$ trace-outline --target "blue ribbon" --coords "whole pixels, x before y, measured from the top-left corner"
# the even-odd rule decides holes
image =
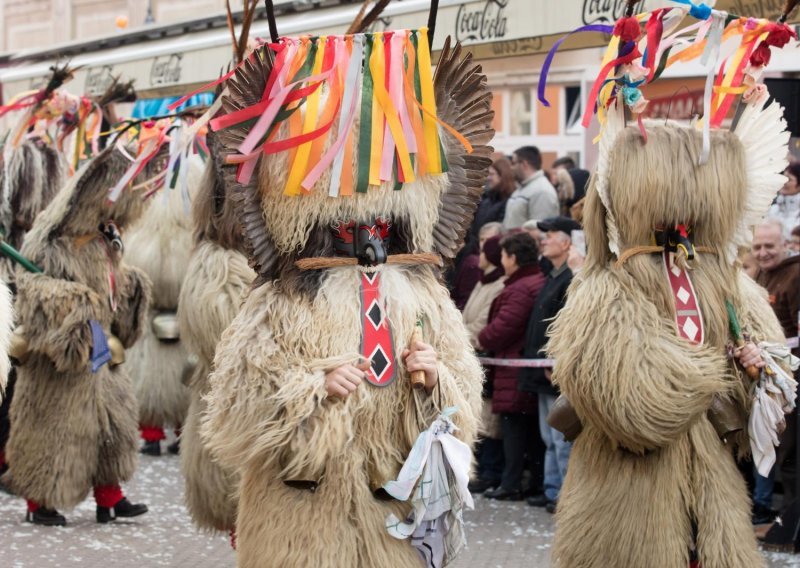
[[[89,323],[91,328],[92,336],[91,372],[95,373],[105,364],[111,360],[111,352],[104,332],[100,323],[96,320],[90,320]]]
[[[538,99],[540,103],[546,107],[551,107],[545,96],[545,91],[548,72],[555,54],[564,41],[573,34],[587,32],[597,32],[609,34],[613,33],[613,26],[607,25],[595,24],[580,27],[567,34],[558,40],[553,46],[549,52],[543,64],[540,76],[540,80],[538,86]]]
[[[672,1],[689,7],[689,14],[696,19],[701,20],[707,20],[711,18],[712,12],[712,8],[704,3],[701,3],[696,5],[691,2],[691,0],[672,0]]]

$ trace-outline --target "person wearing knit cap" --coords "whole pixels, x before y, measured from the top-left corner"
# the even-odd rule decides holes
[[[473,290],[463,310],[464,323],[469,333],[471,345],[480,353],[484,351],[477,337],[488,321],[489,313],[492,303],[504,288],[506,277],[501,262],[501,233],[487,239],[482,227],[479,266],[482,271],[481,279]],[[486,490],[500,485],[504,462],[502,437],[499,416],[491,411],[491,381],[484,382],[482,417],[483,428],[475,448],[476,464],[476,478],[470,482],[469,488],[472,493],[480,493]]]

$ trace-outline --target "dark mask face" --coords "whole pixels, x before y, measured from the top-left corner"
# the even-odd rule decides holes
[[[99,229],[108,244],[114,249],[122,253],[124,252],[124,247],[120,232],[112,219],[99,225]]]
[[[693,239],[693,233],[692,226],[680,223],[672,224],[660,223],[656,225],[654,233],[655,240],[657,245],[662,246],[669,252],[677,252],[681,249],[688,260],[693,260],[695,253],[695,249]]]
[[[391,223],[379,217],[372,222],[359,222],[353,221],[341,222],[333,228],[334,248],[337,255],[357,258],[361,266],[372,266],[386,262],[391,228]]]

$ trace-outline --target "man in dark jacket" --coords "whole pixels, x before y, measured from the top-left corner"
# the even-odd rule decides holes
[[[800,310],[800,256],[792,256],[784,241],[782,224],[779,220],[769,219],[755,228],[752,250],[758,269],[754,280],[768,291],[770,303],[787,337],[796,336],[798,329],[798,310]],[[777,450],[777,463],[781,470],[784,489],[784,503],[788,505],[796,497],[795,492],[796,469],[795,442],[797,422],[797,412],[795,409],[786,419],[787,428],[781,435],[781,442]],[[755,485],[753,495],[753,524],[762,524],[771,522],[777,513],[771,509],[773,481],[775,473],[774,468],[768,479],[755,473]]]
[[[567,289],[574,275],[567,264],[572,239],[572,231],[580,230],[581,226],[575,221],[566,217],[554,217],[539,222],[538,227],[545,236],[541,243],[542,255],[552,263],[553,268],[548,275],[544,287],[536,300],[528,323],[523,354],[525,358],[540,359],[545,358],[544,349],[547,339],[546,333],[548,327],[565,303]],[[533,506],[543,506],[553,514],[566,471],[571,445],[560,432],[550,427],[545,420],[559,392],[550,381],[552,368],[524,368],[520,374],[518,385],[519,391],[538,394],[539,414],[539,429],[546,448],[544,467],[544,494],[528,498],[528,503]]]

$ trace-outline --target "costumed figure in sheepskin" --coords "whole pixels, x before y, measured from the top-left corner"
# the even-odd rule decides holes
[[[50,202],[63,183],[65,163],[55,149],[37,138],[25,140],[17,148],[6,147],[0,157],[0,223],[3,233],[2,239],[17,250],[21,247],[26,233],[30,230],[36,217]],[[0,382],[6,382],[3,400],[0,406],[0,475],[7,469],[5,448],[10,432],[9,412],[16,381],[16,369],[13,365],[10,369],[0,369]],[[10,257],[0,254],[0,278],[12,292],[16,289],[15,274],[15,262]],[[12,325],[12,320],[1,319],[3,326]]]
[[[195,525],[203,529],[229,532],[235,529],[238,476],[236,467],[213,459],[199,437],[200,424],[207,407],[205,397],[210,389],[209,378],[217,345],[222,334],[238,312],[246,293],[256,276],[243,252],[239,250],[242,241],[240,226],[227,190],[213,135],[209,135],[208,140],[212,158],[207,161],[204,175],[192,205],[194,225],[194,246],[179,299],[178,319],[186,347],[198,359],[189,380],[190,402],[187,418],[181,436],[181,461],[185,482],[186,503]]]
[[[552,558],[554,566],[569,568],[628,566],[750,568],[764,565],[752,531],[748,493],[733,456],[752,449],[758,469],[766,476],[775,460],[774,445],[785,415],[794,405],[796,383],[791,378],[791,358],[765,292],[741,271],[736,252],[749,244],[752,228],[764,214],[782,183],[789,136],[778,104],[763,108],[763,101],[747,105],[734,131],[712,129],[708,134],[708,152],[704,154],[704,134],[694,127],[645,120],[646,142],[637,126],[624,127],[620,112],[612,107],[603,133],[597,169],[588,192],[583,218],[588,249],[581,275],[571,284],[566,305],[553,324],[548,352],[556,361],[553,378],[584,426],[573,447],[556,514],[557,530]]]
[[[751,452],[759,473],[767,476],[775,461],[775,448],[787,414],[795,407],[796,385],[791,372],[797,366],[764,291],[742,272],[737,253],[750,247],[753,227],[760,222],[783,183],[789,137],[780,105],[765,106],[766,88],[757,81],[772,46],[781,47],[795,35],[784,23],[752,18],[729,19],[727,13],[692,5],[633,16],[634,0],[630,0],[626,16],[618,20],[583,120],[588,125],[595,110],[602,127],[597,165],[587,193],[583,220],[588,250],[584,266],[569,288],[566,304],[551,327],[547,353],[556,360],[552,379],[564,397],[555,407],[573,411],[583,429],[572,428],[575,439],[557,507],[552,565],[563,568],[649,567],[668,568],[751,568],[765,565],[754,536],[746,487],[734,460]],[[641,119],[647,103],[639,87],[658,78],[666,63],[698,57],[709,70],[702,122],[690,125]],[[685,16],[701,19],[697,40],[679,38]],[[740,63],[713,79],[729,48],[737,49]],[[568,413],[551,412],[548,420],[552,426]],[[721,128],[728,114],[733,115],[732,129]],[[635,118],[626,127],[625,111]],[[723,34],[732,41],[723,46]]]
[[[75,507],[92,488],[97,505],[97,522],[144,514],[148,507],[127,501],[119,485],[132,477],[137,463],[138,412],[132,385],[123,365],[124,349],[132,347],[146,322],[151,283],[145,274],[122,263],[123,246],[120,232],[140,217],[145,207],[142,190],[130,190],[109,194],[109,189],[150,179],[160,160],[130,162],[137,153],[117,142],[84,165],[35,221],[21,252],[43,271],[37,274],[17,269],[17,312],[28,346],[27,360],[19,368],[15,397],[11,407],[12,430],[8,446],[9,468],[5,478],[15,492],[28,500],[28,521],[44,525],[65,525],[65,519],[55,509]]]
[[[143,327],[142,337],[127,354],[126,365],[134,386],[139,406],[139,420],[141,436],[144,442],[141,452],[150,455],[161,455],[161,440],[165,439],[164,427],[174,427],[179,434],[189,405],[189,391],[185,385],[191,370],[188,352],[182,340],[177,315],[179,296],[187,274],[189,261],[192,251],[192,224],[190,200],[194,198],[204,170],[203,160],[198,156],[193,154],[188,161],[175,169],[177,174],[181,167],[187,168],[183,188],[174,187],[151,199],[143,216],[130,231],[126,239],[125,262],[147,274],[153,284],[150,311]],[[178,453],[179,440],[169,446],[170,453]],[[179,130],[170,133],[177,141]]]
[[[231,195],[257,279],[217,347],[201,434],[210,453],[223,464],[237,465],[241,477],[236,527],[239,567],[442,566],[451,561],[463,543],[461,509],[472,504],[467,487],[470,452],[480,414],[482,374],[461,319],[441,281],[440,256],[454,258],[470,222],[489,167],[492,111],[484,77],[468,55],[446,43],[433,79],[426,30],[293,39],[258,48],[229,81],[221,102],[225,113],[212,121],[229,162],[241,165],[229,173]],[[247,116],[263,116],[255,124]]]
[[[55,69],[49,85],[37,93],[42,104],[27,109],[14,128],[6,134],[5,139],[0,145],[0,227],[4,241],[16,250],[21,248],[26,234],[31,228],[36,217],[47,206],[64,183],[67,163],[44,129],[36,127],[29,129],[31,122],[56,122],[52,119],[45,121],[42,116],[60,117],[51,108],[51,101],[59,99],[61,94],[54,91],[70,74],[69,69]],[[0,381],[7,381],[4,398],[0,407],[0,475],[8,469],[5,449],[10,433],[10,406],[13,398],[16,381],[16,367],[12,365],[7,375],[3,373]],[[15,293],[15,261],[4,254],[0,254],[0,278]],[[25,349],[16,334],[12,339],[11,356],[15,357],[19,348]]]

